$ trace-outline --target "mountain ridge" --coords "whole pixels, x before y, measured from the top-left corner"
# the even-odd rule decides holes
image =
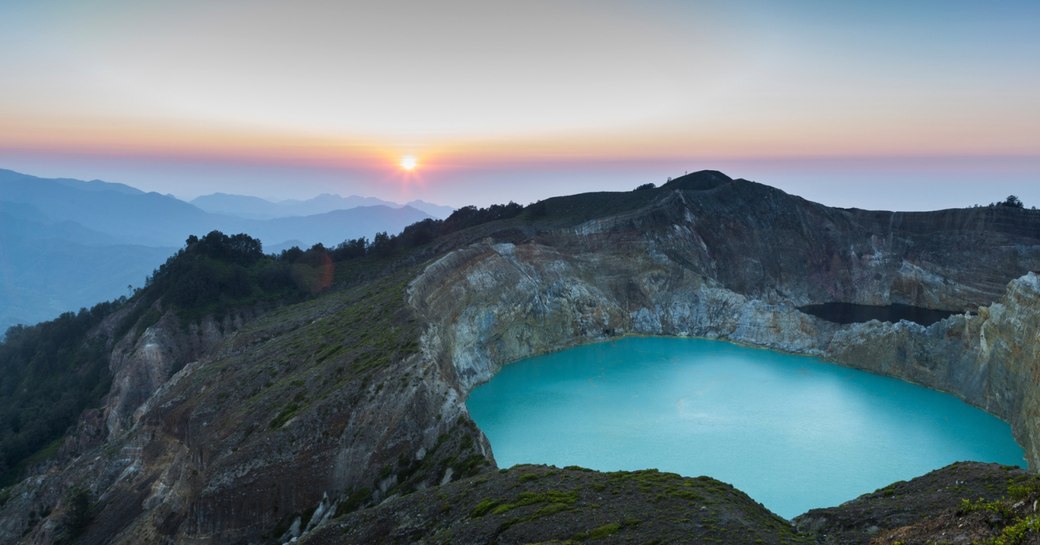
[[[253,196],[223,193],[214,193],[193,198],[190,203],[208,212],[230,215],[251,219],[271,219],[322,214],[338,210],[369,206],[385,206],[393,208],[412,207],[438,219],[444,219],[455,209],[418,200],[402,204],[373,197],[366,197],[355,195],[344,197],[335,194],[323,193],[306,200],[290,199],[279,201],[272,201]]]
[[[380,231],[397,232],[406,225],[430,215],[415,208],[395,205],[367,210],[365,222],[373,224],[363,231],[347,223],[341,224],[342,236],[284,235],[271,226],[270,220],[258,220],[211,213],[169,195],[143,192],[122,184],[95,181],[87,182],[69,179],[46,179],[5,170],[0,172],[0,200],[32,206],[53,221],[73,221],[119,239],[123,242],[150,245],[178,245],[191,233],[204,233],[214,229],[230,232],[263,231],[265,243],[276,244],[295,238],[310,244],[319,242],[330,245],[361,235],[371,236]],[[384,210],[394,217],[410,221],[402,224],[400,219],[384,221],[373,217],[372,210]],[[323,216],[321,221],[311,219],[314,223],[328,222],[331,217],[342,221],[350,215],[349,210],[341,210],[336,214]]]
[[[306,247],[319,243],[330,247],[356,237],[372,238],[379,232],[395,233],[412,223],[431,216],[412,207],[358,208],[290,219],[252,220],[210,213],[168,195],[144,192],[126,185],[107,182],[41,178],[0,169],[0,212],[8,238],[19,232],[20,239],[11,243],[0,267],[9,269],[6,283],[0,276],[0,332],[17,323],[33,323],[128,293],[127,286],[137,286],[191,234],[204,234],[212,230],[255,233],[267,245],[280,250],[297,244]],[[74,281],[80,273],[84,282]],[[117,269],[108,263],[121,264]]]

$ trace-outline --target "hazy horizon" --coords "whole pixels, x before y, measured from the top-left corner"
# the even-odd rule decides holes
[[[342,171],[278,168],[266,172],[253,170],[235,172],[219,180],[200,183],[195,191],[186,192],[184,182],[194,178],[186,173],[181,179],[177,169],[158,170],[151,176],[120,168],[85,168],[83,173],[29,162],[22,168],[0,162],[0,167],[43,178],[67,178],[122,183],[141,190],[169,194],[188,202],[200,196],[221,193],[260,197],[268,201],[305,200],[327,193],[348,196],[372,197],[401,204],[416,200],[458,208],[467,205],[484,206],[512,201],[524,204],[551,197],[597,191],[627,191],[648,181],[660,185],[672,178],[703,169],[719,170],[732,177],[749,179],[828,206],[881,210],[920,211],[968,207],[1001,201],[1008,195],[1017,195],[1028,207],[1040,205],[1040,159],[1010,158],[925,160],[918,158],[882,163],[857,159],[802,161],[780,160],[740,161],[699,161],[662,163],[562,165],[557,170],[489,170],[472,172],[455,187],[473,187],[473,193],[404,191],[365,192],[367,185],[341,183]],[[493,187],[480,190],[483,181],[497,182],[505,188]],[[268,185],[255,180],[274,180]],[[293,180],[286,186],[280,179]]]
[[[272,200],[307,198],[319,193],[357,194],[401,202],[417,199],[454,206],[533,201],[555,195],[601,190],[622,190],[700,169],[714,169],[774,186],[828,205],[913,211],[984,204],[1016,193],[1028,204],[1040,204],[1040,45],[1040,3],[1022,0],[994,3],[968,0],[852,3],[738,1],[476,2],[309,2],[291,5],[271,0],[160,4],[107,0],[86,5],[69,0],[1,4],[0,67],[6,78],[0,90],[0,166],[43,177],[98,178],[189,199],[214,192],[249,194]],[[414,170],[398,166],[406,155],[415,158]]]

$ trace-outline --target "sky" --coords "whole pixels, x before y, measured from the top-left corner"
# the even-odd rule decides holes
[[[1040,200],[1040,2],[943,0],[848,2],[821,0],[731,1],[369,1],[181,0],[177,2],[113,0],[0,0],[0,167],[42,176],[102,179],[187,198],[219,191],[276,199],[309,197],[322,192],[369,195],[403,202],[417,198],[455,206],[512,201],[525,203],[555,195],[600,190],[623,190],[706,168],[766,183],[826,204],[908,210],[986,204],[1014,193],[1029,205]],[[405,155],[417,159],[413,172],[398,166]]]

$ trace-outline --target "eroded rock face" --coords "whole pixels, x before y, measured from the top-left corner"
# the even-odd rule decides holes
[[[451,355],[466,388],[490,378],[504,363],[541,353],[624,334],[643,334],[719,338],[796,353],[820,356],[831,361],[908,380],[954,394],[1010,422],[1032,465],[1038,464],[1036,411],[1040,406],[1036,400],[1040,320],[1040,292],[1034,272],[1010,282],[1006,296],[973,314],[952,316],[927,328],[910,322],[888,323],[876,321],[838,326],[802,313],[790,305],[769,303],[729,291],[709,279],[684,276],[682,270],[664,271],[654,264],[596,253],[596,260],[566,257],[541,248],[511,248],[503,255],[501,245],[488,245],[472,269],[456,270],[441,294],[422,285],[426,278],[417,279],[413,293],[429,293],[421,306],[432,319],[446,318],[434,327],[454,350]],[[622,263],[646,268],[632,272],[628,303],[602,281],[601,273]],[[487,303],[469,283],[475,281],[491,286],[497,300]],[[540,266],[516,260],[533,257]]]
[[[49,542],[60,534],[60,526],[52,516],[39,525],[31,522],[60,505],[65,492],[72,484],[100,492],[141,469],[144,442],[141,437],[122,437],[131,429],[157,394],[173,386],[184,373],[178,373],[184,366],[212,353],[249,315],[240,314],[217,322],[212,317],[184,326],[174,314],[166,313],[151,325],[133,328],[114,344],[108,365],[113,376],[112,386],[102,408],[87,410],[75,429],[67,435],[54,464],[43,469],[47,472],[37,477],[33,486],[25,486],[10,500],[0,521],[0,537],[19,535],[27,542]],[[132,308],[109,317],[98,327],[110,336]],[[83,455],[104,446],[114,450],[107,459],[84,460]],[[61,467],[67,464],[76,464],[77,458],[80,463],[72,473],[75,480],[71,481]],[[184,471],[184,464],[172,464],[168,471]],[[140,511],[140,506],[134,505],[132,516]],[[29,533],[21,535],[28,526]]]
[[[198,322],[181,325],[176,315],[166,312],[156,323],[137,335],[127,335],[116,345],[111,358],[110,369],[113,375],[112,386],[105,404],[107,433],[111,435],[117,435],[130,429],[141,415],[139,411],[148,399],[178,371],[187,364],[205,355],[211,355],[228,336],[242,327],[243,323],[251,319],[251,313],[226,317],[219,321],[207,316]]]
[[[464,233],[424,266],[289,307],[227,323],[205,322],[180,330],[165,320],[119,343],[113,355],[114,386],[103,411],[86,414],[82,426],[93,426],[101,440],[74,448],[67,463],[25,480],[0,509],[0,543],[52,543],[59,537],[64,493],[71,485],[86,485],[99,506],[83,543],[282,543],[335,516],[404,492],[446,484],[494,464],[489,446],[467,415],[464,401],[470,390],[512,360],[627,334],[710,337],[824,358],[949,391],[1010,421],[1034,465],[1038,463],[1037,362],[1040,290],[1030,270],[1040,269],[1040,213],[992,208],[909,214],[832,209],[760,185],[714,175],[686,178],[642,196],[639,206],[627,206],[624,194],[550,200],[548,221],[483,225],[479,241],[467,240]],[[835,325],[797,311],[797,306],[834,300],[867,304],[899,303],[972,311],[925,327],[906,322]]]

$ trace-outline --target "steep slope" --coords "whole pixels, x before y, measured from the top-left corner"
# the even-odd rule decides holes
[[[91,524],[79,538],[86,543],[129,543],[200,540],[223,543],[252,541],[318,505],[324,495],[359,503],[379,500],[392,491],[411,490],[470,474],[488,463],[487,446],[457,405],[444,403],[454,395],[441,370],[421,367],[418,324],[403,303],[404,285],[415,269],[401,269],[321,297],[251,318],[258,310],[240,309],[219,320],[208,318],[186,324],[158,300],[163,316],[149,326],[148,312],[114,347],[110,363],[114,383],[103,408],[90,414],[67,440],[58,459],[45,468],[40,480],[28,479],[5,494],[0,541],[52,542],[64,536],[68,511],[67,489],[81,485],[99,505]],[[130,309],[112,316],[100,329],[114,328]],[[354,277],[349,268],[339,274]]]
[[[458,495],[461,487],[419,492],[352,514],[394,496],[443,485],[494,466],[490,447],[467,415],[463,401],[471,388],[517,358],[626,334],[695,335],[814,355],[950,391],[1009,420],[1035,466],[1038,461],[1037,372],[1038,280],[1029,270],[1040,268],[1040,213],[1002,208],[906,214],[826,208],[757,184],[706,171],[682,178],[660,189],[563,197],[536,203],[519,215],[468,227],[396,252],[349,261],[315,260],[310,273],[332,276],[334,288],[302,303],[274,308],[239,309],[221,320],[204,317],[187,325],[158,300],[162,318],[123,338],[110,360],[114,376],[125,376],[134,397],[115,387],[100,414],[119,418],[86,417],[75,437],[94,439],[68,442],[61,459],[8,491],[0,513],[0,543],[52,543],[75,506],[68,488],[81,485],[95,504],[80,543],[280,543],[297,536],[315,540],[364,539],[365,533],[352,534],[355,523],[484,534],[463,505],[436,516],[426,511],[438,492]],[[800,305],[831,301],[884,304],[896,302],[971,312],[924,327],[906,322],[837,325],[798,311]],[[527,483],[502,481],[486,475],[487,492]],[[517,539],[564,539],[564,534],[518,533]],[[790,527],[779,525],[769,535],[791,538]]]

